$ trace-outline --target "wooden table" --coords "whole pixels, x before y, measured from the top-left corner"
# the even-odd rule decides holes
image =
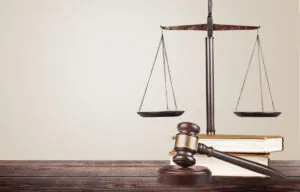
[[[289,177],[282,180],[267,178],[240,178],[218,177],[213,177],[213,182],[200,188],[161,185],[157,181],[157,170],[161,167],[168,164],[168,161],[0,161],[0,191],[84,191],[176,191],[244,191],[262,191],[291,192],[300,191],[300,161],[271,161],[271,167],[283,172]]]

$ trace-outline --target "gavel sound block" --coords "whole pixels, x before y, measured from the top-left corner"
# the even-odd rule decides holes
[[[200,131],[200,127],[195,124],[187,122],[183,122],[179,123],[177,128],[179,132],[176,136],[174,151],[175,149],[176,154],[173,158],[173,162],[178,165],[173,165],[165,166],[159,169],[158,180],[159,182],[164,184],[181,185],[202,185],[211,182],[212,178],[211,175],[211,171],[207,167],[199,166],[193,166],[197,162],[193,156],[197,153],[206,155],[210,157],[214,157],[219,159],[233,164],[259,173],[275,177],[285,178],[284,174],[264,165],[241,158],[229,155],[225,153],[215,150],[211,147],[208,147],[202,143],[198,143],[198,139],[197,135]]]

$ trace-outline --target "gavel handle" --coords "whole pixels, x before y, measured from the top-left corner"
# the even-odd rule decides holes
[[[205,154],[209,157],[214,157],[219,159],[249,170],[266,175],[270,176],[283,178],[286,177],[284,174],[276,170],[264,165],[238,157],[234,156],[215,150],[211,147],[207,147],[207,146],[199,142],[197,152],[200,154]]]

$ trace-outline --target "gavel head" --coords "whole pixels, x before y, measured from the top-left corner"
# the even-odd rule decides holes
[[[179,132],[176,136],[175,144],[174,149],[176,153],[176,154],[173,158],[173,162],[178,165],[185,168],[188,167],[193,166],[196,162],[195,158],[193,156],[197,151],[198,142],[198,138],[197,135],[200,131],[200,127],[198,125],[188,122],[183,122],[178,124],[177,128]]]

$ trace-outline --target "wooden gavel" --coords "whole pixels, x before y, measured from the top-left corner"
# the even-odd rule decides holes
[[[264,165],[251,161],[241,158],[224,153],[207,146],[198,141],[197,135],[200,131],[200,127],[198,125],[188,122],[179,123],[177,128],[179,132],[176,136],[176,138],[174,150],[176,151],[176,155],[173,158],[173,162],[182,167],[185,168],[195,165],[196,161],[194,157],[193,157],[196,153],[208,155],[206,156],[210,157],[214,157],[249,170],[273,177],[278,177],[282,178],[286,176],[283,173]]]

